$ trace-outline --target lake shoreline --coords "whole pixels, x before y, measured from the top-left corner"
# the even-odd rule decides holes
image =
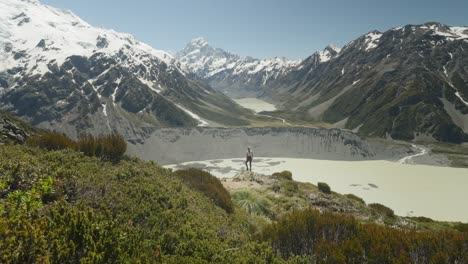
[[[253,168],[254,172],[266,175],[270,175],[275,172],[286,170],[292,171],[294,181],[313,183],[327,182],[334,191],[342,194],[351,193],[363,198],[367,203],[380,203],[388,206],[394,210],[396,214],[403,216],[425,216],[441,221],[468,221],[468,212],[461,210],[465,206],[464,201],[468,200],[468,195],[465,191],[468,187],[468,169],[401,164],[396,162],[373,160],[375,161],[339,161],[304,159],[258,157],[254,159]],[[219,159],[184,163],[165,166],[166,168],[181,169],[193,167],[205,170],[220,178],[233,176],[245,167],[243,159],[237,158],[223,160]]]

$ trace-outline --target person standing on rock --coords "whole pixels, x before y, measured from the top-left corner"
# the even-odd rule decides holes
[[[247,149],[246,156],[246,160],[245,164],[247,168],[247,171],[249,171],[249,169],[248,162],[250,165],[250,171],[252,171],[252,167],[253,153],[250,148],[249,146]]]

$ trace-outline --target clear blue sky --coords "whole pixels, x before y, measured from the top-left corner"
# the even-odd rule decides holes
[[[450,25],[468,25],[468,0],[325,0],[321,1],[309,0],[134,0],[42,0],[43,3],[56,7],[69,9],[92,25],[129,33],[158,49],[177,51],[183,48],[190,39],[200,36],[205,37],[211,45],[244,56],[248,55],[260,58],[283,56],[293,59],[302,59],[316,51],[323,49],[328,43],[333,43],[340,47],[359,36],[375,29],[382,31],[407,24],[419,24],[425,22],[435,21]]]

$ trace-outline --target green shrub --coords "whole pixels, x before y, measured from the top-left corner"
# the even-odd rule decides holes
[[[459,223],[455,224],[454,228],[459,231],[462,232],[467,232],[468,234],[468,223]]]
[[[331,189],[327,183],[322,182],[318,182],[318,189],[322,192],[327,194],[331,194]]]
[[[398,229],[374,223],[360,223],[352,216],[327,212],[321,212],[311,209],[296,210],[288,214],[283,215],[262,230],[259,239],[271,244],[273,250],[283,258],[291,260],[296,257],[303,257],[308,256],[308,262],[290,262],[293,263],[419,263],[423,257],[427,263],[466,263],[466,246],[468,246],[468,233],[454,232],[418,232]]]
[[[434,222],[434,220],[430,218],[421,216],[417,216],[419,217],[409,217],[409,218],[418,222],[425,223],[429,223]]]
[[[98,145],[97,139],[93,136],[89,134],[85,134],[80,136],[78,142],[79,147],[79,151],[83,152],[86,156],[98,156],[101,154],[101,150],[99,146]]]
[[[366,204],[364,200],[360,197],[357,196],[353,194],[346,194],[345,196],[350,199],[354,200],[360,203],[365,205]]]
[[[105,160],[116,162],[122,159],[127,147],[127,143],[121,135],[116,134],[102,135],[95,137],[91,135],[82,135],[77,142],[67,137],[66,135],[54,132],[49,132],[43,135],[31,137],[27,140],[27,145],[50,150],[56,150],[67,149],[78,150],[82,152],[87,156],[94,157],[92,156],[100,157]]]
[[[83,153],[88,156],[93,156],[100,157],[106,160],[113,161],[119,161],[123,156],[125,152],[127,147],[126,143],[124,139],[121,135],[116,134],[102,135],[95,137],[88,134],[80,136],[78,143],[79,149]]]
[[[269,216],[271,214],[270,209],[271,205],[269,201],[260,197],[259,196],[248,191],[238,191],[232,195],[232,199],[237,205],[245,210],[250,214],[261,215]]]
[[[193,169],[180,170],[173,173],[182,180],[186,184],[193,189],[195,189],[201,192],[206,196],[212,199],[216,205],[224,209],[227,213],[232,213],[234,209],[230,194],[223,186],[219,179],[207,172],[197,169],[191,168]]]
[[[281,182],[280,185],[282,192],[288,196],[293,196],[299,190],[298,183],[293,181],[285,180]]]
[[[276,193],[280,192],[281,188],[281,187],[276,183],[272,185],[271,189]]]
[[[55,132],[48,132],[47,134],[35,136],[28,138],[26,143],[30,146],[37,147],[49,150],[58,150],[70,148],[69,149],[77,150],[78,148],[77,143],[63,134]]]
[[[99,136],[97,139],[100,149],[101,152],[99,156],[107,160],[114,161],[118,161],[122,158],[125,153],[127,146],[126,142],[122,136],[117,134],[111,134],[109,135]]]
[[[372,203],[368,205],[371,208],[376,212],[379,214],[389,217],[394,217],[394,211],[388,207],[384,205],[377,203]]]
[[[284,171],[280,172],[277,172],[272,174],[273,178],[281,180],[281,179],[288,180],[292,180],[292,173],[289,171]]]

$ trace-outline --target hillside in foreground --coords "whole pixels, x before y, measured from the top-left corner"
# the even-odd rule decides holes
[[[337,194],[326,188],[326,184],[313,185],[292,181],[292,175],[288,171],[267,176],[255,177],[245,174],[234,179],[221,181],[206,172],[195,169],[172,171],[153,163],[126,156],[107,156],[113,149],[99,142],[116,136],[106,136],[94,139],[86,137],[77,143],[59,134],[38,130],[5,113],[0,119],[4,124],[0,130],[2,134],[17,135],[0,143],[0,263],[311,263],[465,263],[468,258],[468,224],[437,222],[427,218],[400,218],[382,204],[366,205],[359,197]],[[47,150],[32,145],[55,149]],[[98,147],[91,151],[93,144]]]
[[[352,216],[325,211],[320,213],[313,204],[297,209],[293,207],[270,219],[260,216],[256,212],[246,208],[235,193],[232,199],[216,178],[203,171],[191,170],[172,172],[153,163],[125,157],[117,163],[112,163],[71,150],[50,151],[19,145],[2,145],[0,149],[0,241],[1,263],[119,263],[123,262],[146,263],[309,263],[311,259],[321,263],[360,263],[362,259],[370,263],[407,263],[412,261],[422,263],[432,263],[438,260],[453,263],[463,263],[467,260],[468,233],[451,228],[445,228],[441,231],[417,231],[413,229],[393,228],[380,224],[362,222]],[[293,186],[289,191],[293,200],[296,196]],[[305,187],[311,192],[317,192],[314,186]]]

